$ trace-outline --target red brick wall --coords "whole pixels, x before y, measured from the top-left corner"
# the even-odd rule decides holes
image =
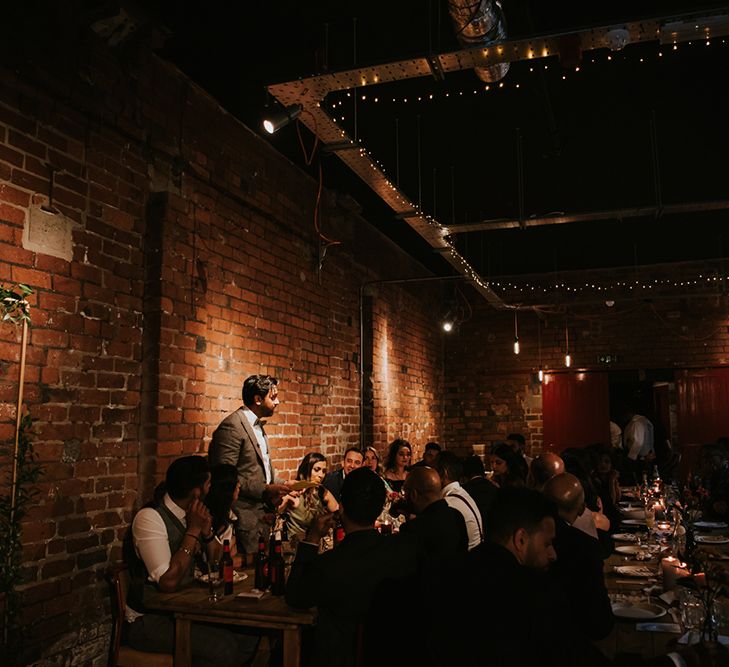
[[[347,445],[359,443],[359,285],[367,281],[425,274],[423,269],[325,191],[322,225],[341,244],[329,248],[321,269],[313,213],[317,184],[168,66],[152,58],[132,74],[100,46],[77,60],[84,76],[60,63],[24,67],[20,73],[0,68],[0,282],[27,282],[34,290],[25,398],[36,423],[36,451],[45,468],[37,504],[24,528],[24,616],[29,643],[27,660],[71,656],[75,664],[104,664],[109,631],[107,590],[102,575],[107,563],[120,557],[120,542],[135,506],[146,500],[172,458],[185,453],[204,453],[217,422],[240,403],[241,380],[252,372],[274,373],[281,381],[281,405],[270,426],[276,467],[289,477],[306,451],[319,448],[336,464]],[[440,436],[443,355],[441,339],[432,332],[433,303],[440,293],[391,285],[376,298],[373,433],[378,446],[403,433],[418,445]],[[59,169],[54,182],[54,204],[77,223],[72,262],[24,250],[20,240],[32,193],[48,193],[46,161]],[[12,439],[17,376],[17,332],[9,325],[1,324],[0,434],[4,443]],[[387,346],[387,371],[380,356]]]
[[[639,370],[714,367],[729,365],[729,321],[725,298],[717,294],[699,297],[693,284],[679,289],[683,297],[619,300],[609,309],[597,295],[592,304],[575,305],[567,311],[544,307],[546,299],[541,296],[541,359],[543,368],[562,372],[565,347],[565,322],[569,328],[573,369],[592,369],[634,372],[637,379]],[[502,440],[512,430],[524,434],[532,454],[538,452],[542,446],[540,386],[535,382],[539,364],[537,316],[533,311],[520,311],[518,324],[521,353],[513,355],[514,311],[494,311],[474,296],[474,316],[448,338],[446,353],[446,382],[445,439],[450,447],[467,449],[472,445]],[[644,281],[666,275],[667,268],[644,269]],[[598,363],[598,355],[618,354],[619,363],[606,366]],[[675,270],[667,275],[680,280]],[[691,275],[702,270],[693,266]]]

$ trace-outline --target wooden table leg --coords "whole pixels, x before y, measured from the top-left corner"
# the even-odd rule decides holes
[[[302,632],[300,626],[295,629],[283,630],[283,667],[300,667],[301,661],[301,640]]]
[[[191,667],[192,663],[191,646],[191,621],[187,619],[176,617],[175,640],[175,644],[174,667]]]

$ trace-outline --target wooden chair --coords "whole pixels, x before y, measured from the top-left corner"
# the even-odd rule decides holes
[[[173,667],[173,655],[166,653],[155,653],[137,650],[121,644],[121,634],[125,618],[125,602],[130,583],[130,577],[126,564],[122,563],[110,566],[107,577],[111,587],[113,628],[110,650],[110,667]]]

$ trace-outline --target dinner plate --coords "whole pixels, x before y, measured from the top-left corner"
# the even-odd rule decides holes
[[[665,608],[657,604],[644,602],[633,605],[624,603],[615,603],[612,607],[613,614],[617,617],[631,619],[646,620],[655,619],[663,616],[666,612]]]
[[[646,524],[645,519],[639,519],[633,518],[631,519],[626,519],[622,520],[622,523],[626,525],[645,526]]]
[[[629,510],[625,509],[622,511],[622,515],[628,519],[645,519],[645,509],[633,509]]]
[[[612,535],[612,536],[615,541],[632,542],[637,542],[637,535],[634,533],[616,533]]]
[[[233,576],[233,582],[236,583],[242,581],[248,577],[248,574],[244,572],[240,573],[234,569]],[[195,580],[206,585],[209,581],[209,577],[208,573],[200,573],[195,576]],[[217,579],[219,580],[214,580],[214,585],[222,584],[222,579]]]
[[[694,522],[694,528],[707,529],[721,529],[728,528],[729,524],[719,521],[707,521],[702,520]]]
[[[644,565],[627,565],[625,566],[616,566],[615,569],[616,573],[625,576],[644,578],[657,576],[655,570]]]
[[[622,545],[620,546],[616,546],[614,550],[616,553],[627,554],[636,554],[644,550],[643,548],[636,545]]]
[[[725,536],[717,535],[696,535],[694,539],[697,543],[716,544],[725,544],[729,543],[729,537]]]

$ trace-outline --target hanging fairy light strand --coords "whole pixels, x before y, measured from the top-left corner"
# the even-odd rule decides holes
[[[398,104],[425,104],[440,100],[465,98],[502,91],[526,89],[529,82],[528,78],[518,82],[504,81],[482,85],[472,86],[458,90],[438,90],[409,94],[388,94],[382,90],[376,93],[359,93],[354,89],[341,93],[337,93],[337,99],[329,102],[328,107],[333,111],[335,121],[342,122],[347,118],[345,111],[348,98],[356,98],[357,102],[375,105]],[[666,56],[682,53],[688,49],[695,50],[710,48],[726,48],[728,43],[726,37],[720,40],[690,41],[680,46],[676,43],[659,45],[657,51],[652,55],[639,55],[637,51],[625,52],[617,54],[611,52],[604,55],[594,55],[581,64],[567,70],[561,67],[555,57],[545,58],[543,63],[537,64],[533,62],[527,66],[521,63],[526,74],[545,72],[555,73],[559,80],[564,81],[580,78],[575,76],[589,72],[593,65],[626,63],[631,64],[644,64],[654,61],[669,63],[671,59]]]

